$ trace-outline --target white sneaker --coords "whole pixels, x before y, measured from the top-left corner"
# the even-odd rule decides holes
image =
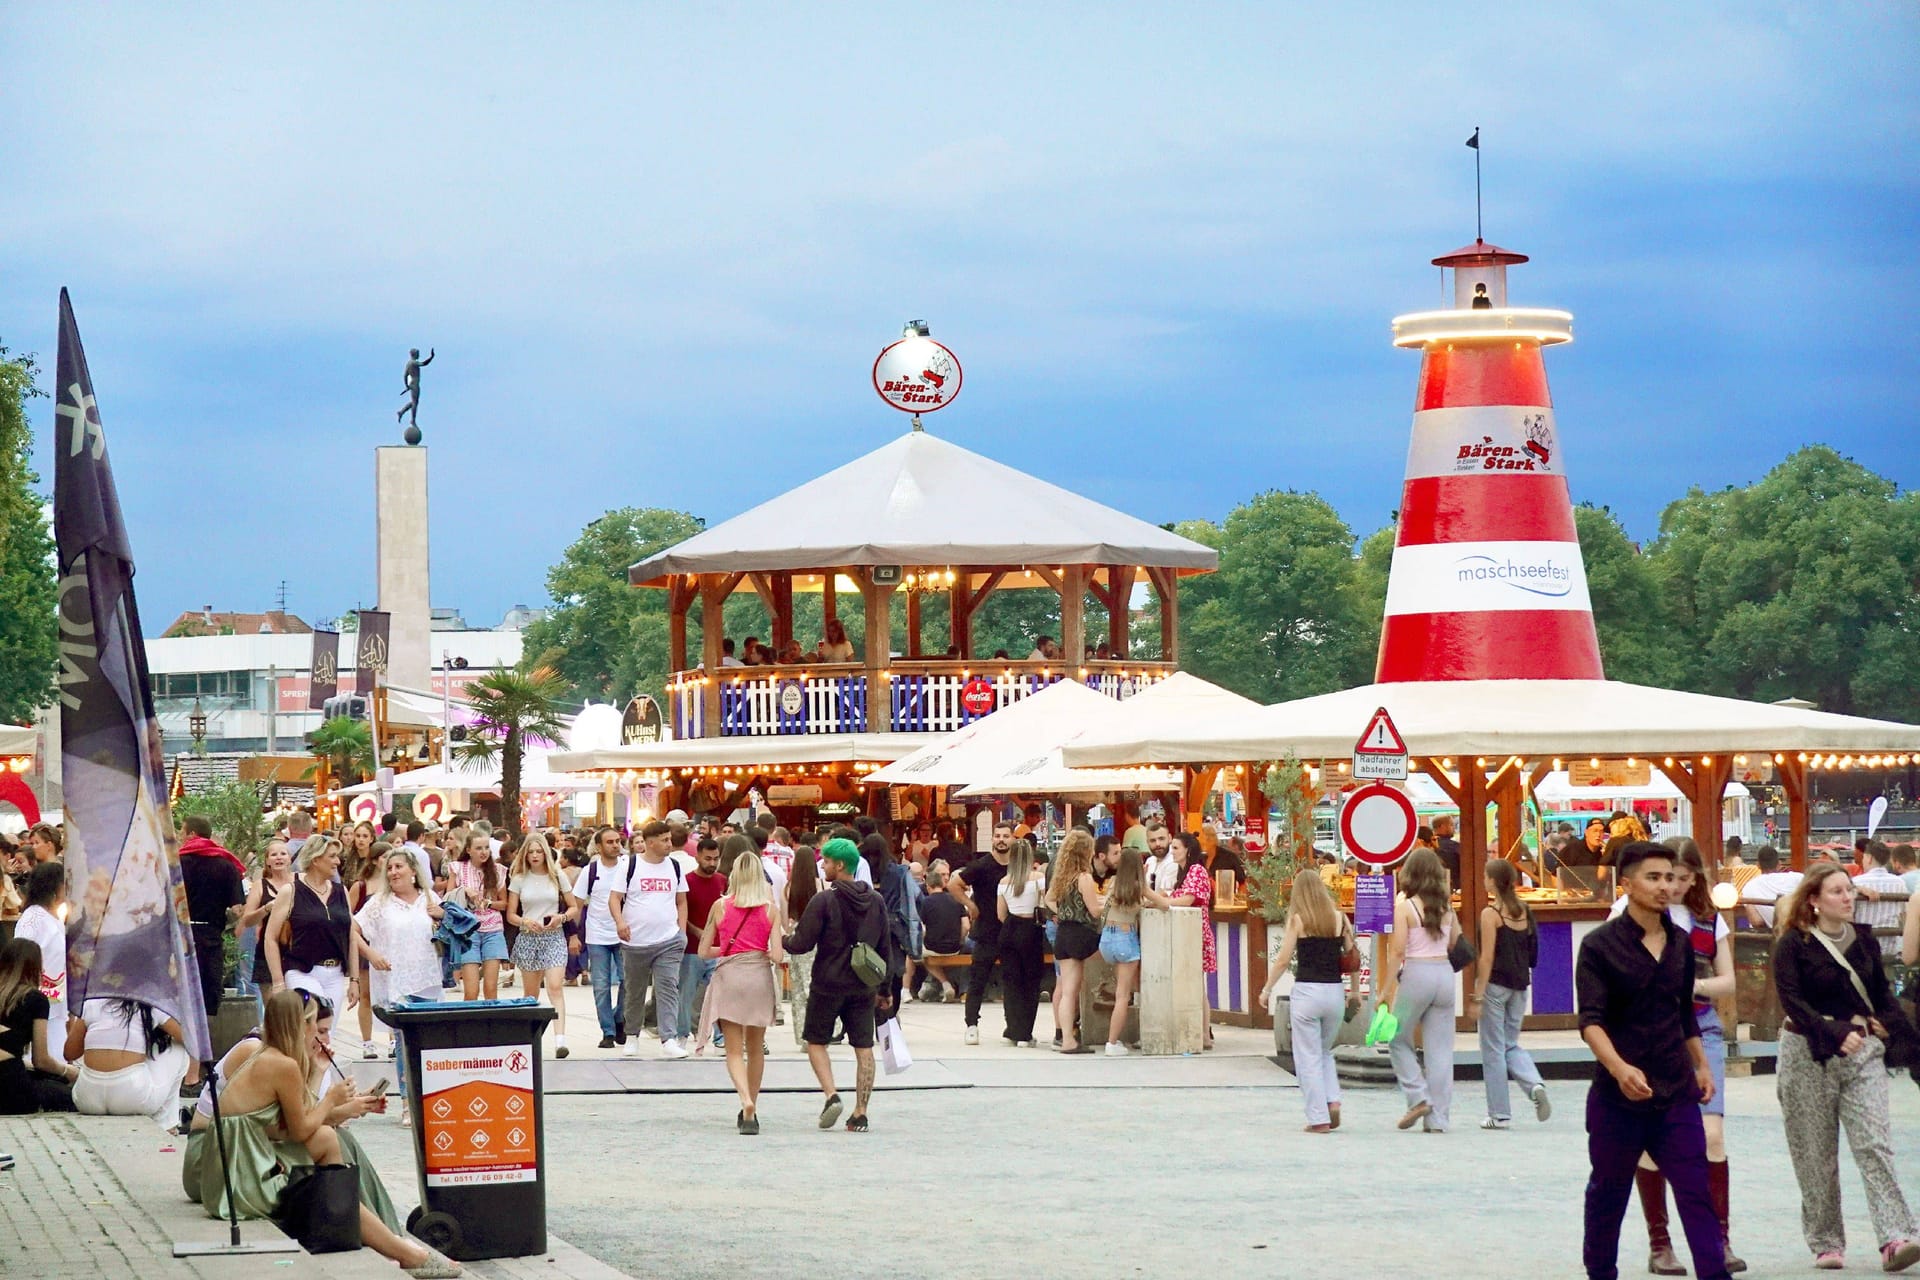
[[[1115,1057],[1121,1057],[1128,1056],[1129,1051],[1125,1044],[1118,1042],[1110,1042],[1105,1045],[1104,1056]]]
[[[620,1047],[620,1056],[624,1059],[631,1059],[637,1057],[637,1037],[629,1036],[625,1044]]]
[[[1510,1126],[1509,1119],[1487,1116],[1480,1124],[1480,1128],[1484,1130],[1507,1130]]]
[[[901,1003],[903,1006],[913,1002],[914,997],[911,990],[903,988],[901,994]]]
[[[1544,1084],[1534,1085],[1530,1091],[1529,1096],[1534,1106],[1537,1120],[1543,1122],[1549,1119],[1552,1113],[1552,1107]]]
[[[679,1044],[675,1039],[667,1038],[662,1040],[660,1051],[660,1057],[667,1059],[683,1059],[689,1056],[688,1051]]]
[[[1031,1040],[1022,1040],[1016,1042],[1015,1047],[1019,1048],[1030,1049],[1035,1047],[1035,1041]]]
[[[964,1044],[977,1046],[980,1043],[979,1036],[978,1026],[969,1026],[965,1029],[964,1038]]]

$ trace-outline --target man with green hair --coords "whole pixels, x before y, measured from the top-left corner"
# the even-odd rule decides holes
[[[872,949],[889,972],[895,963],[884,903],[871,886],[854,879],[860,856],[854,841],[838,836],[827,841],[820,851],[820,869],[828,887],[809,902],[785,948],[791,953],[815,952],[802,1036],[825,1100],[818,1127],[830,1130],[841,1115],[842,1102],[835,1086],[827,1047],[838,1021],[855,1053],[857,1066],[856,1100],[845,1127],[851,1132],[868,1132],[867,1107],[874,1083],[876,1011],[891,1012],[891,998],[876,992],[885,977],[876,982],[856,971],[853,952],[862,944]]]

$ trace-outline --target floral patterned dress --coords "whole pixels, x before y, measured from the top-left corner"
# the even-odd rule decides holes
[[[1202,914],[1203,972],[1214,973],[1217,969],[1216,947],[1210,909],[1213,892],[1212,876],[1203,862],[1193,862],[1187,869],[1185,877],[1171,896],[1191,896]]]

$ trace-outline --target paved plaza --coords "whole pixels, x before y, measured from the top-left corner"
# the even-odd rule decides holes
[[[738,1137],[720,1063],[630,1061],[591,1048],[547,1067],[548,1257],[471,1265],[474,1276],[659,1277],[869,1277],[896,1280],[990,1273],[1052,1277],[1209,1276],[1526,1278],[1579,1275],[1583,1081],[1553,1081],[1554,1118],[1497,1134],[1480,1131],[1481,1086],[1459,1082],[1452,1134],[1395,1131],[1403,1103],[1392,1088],[1349,1088],[1342,1130],[1327,1137],[1306,1135],[1294,1080],[1269,1061],[1271,1033],[1222,1028],[1214,1053],[1176,1059],[1072,1059],[998,1044],[998,1006],[983,1014],[987,1045],[962,1047],[958,1007],[913,1005],[906,1012],[917,1065],[881,1086],[868,1135],[817,1131],[818,1098],[786,1028],[775,1028],[761,1136]],[[205,1241],[222,1232],[178,1196],[176,1144],[135,1121],[44,1117],[0,1121],[0,1147],[23,1157],[20,1170],[0,1176],[0,1267],[23,1276],[103,1275],[122,1258],[143,1277],[350,1276],[395,1274],[371,1255],[191,1263],[170,1260],[164,1242],[133,1243],[127,1232]],[[1730,1080],[1728,1135],[1734,1182],[1734,1240],[1753,1277],[1798,1276],[1810,1271],[1771,1075]],[[419,1196],[410,1134],[386,1117],[366,1117],[354,1127],[404,1213]],[[1904,1075],[1893,1082],[1895,1140],[1907,1191],[1920,1196],[1920,1091]],[[1853,1271],[1877,1273],[1859,1181],[1843,1157]],[[1623,1274],[1644,1273],[1644,1232],[1635,1208],[1626,1223]],[[843,1081],[851,1084],[851,1055],[835,1049]],[[342,1057],[358,1049],[349,1032],[336,1041]]]

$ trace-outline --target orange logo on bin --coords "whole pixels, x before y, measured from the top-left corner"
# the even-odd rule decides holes
[[[423,1145],[427,1186],[436,1187],[533,1181],[537,1175],[537,1132],[525,1120],[532,1108],[532,1063],[524,1045],[435,1050],[422,1053],[422,1091],[425,1099]]]

